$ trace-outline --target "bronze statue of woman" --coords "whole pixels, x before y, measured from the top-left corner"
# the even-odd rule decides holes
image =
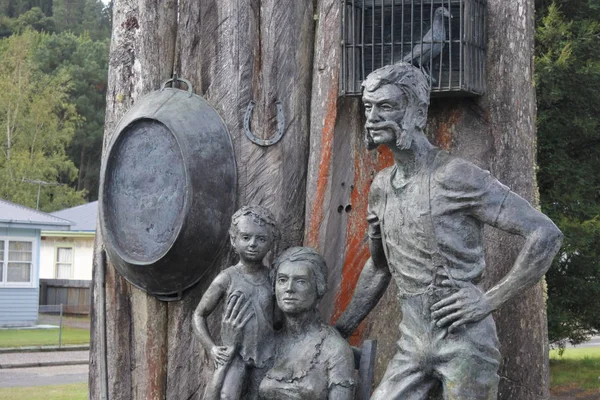
[[[325,260],[314,249],[303,247],[292,247],[280,254],[274,262],[272,269],[276,302],[282,313],[282,328],[275,333],[275,354],[272,368],[268,370],[259,387],[259,399],[264,400],[352,400],[354,396],[354,361],[351,348],[335,329],[323,322],[317,309],[318,303],[327,289]],[[227,303],[223,325],[223,341],[235,344],[239,339],[244,324],[252,314],[244,305],[245,299],[240,296],[235,296]]]

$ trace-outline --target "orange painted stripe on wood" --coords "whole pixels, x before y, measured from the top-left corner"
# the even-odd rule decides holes
[[[450,151],[452,147],[452,143],[454,138],[455,128],[462,117],[462,110],[457,109],[449,112],[446,118],[439,122],[437,126],[434,131],[434,136],[435,144],[446,151]]]
[[[311,216],[308,229],[307,242],[307,246],[318,248],[320,233],[320,227],[323,220],[325,197],[329,181],[331,166],[334,133],[337,116],[337,99],[338,89],[336,84],[331,86],[327,102],[327,112],[325,118],[321,139],[321,157],[319,167],[315,200],[313,204],[313,210],[307,210]]]
[[[381,170],[390,166],[393,165],[394,161],[393,155],[389,148],[387,147],[379,147],[378,150],[378,154],[377,171],[381,171]]]
[[[345,259],[343,264],[340,290],[336,298],[332,322],[338,318],[349,304],[364,264],[370,256],[368,246],[367,235],[368,224],[366,220],[368,205],[368,196],[373,170],[378,171],[393,164],[393,157],[388,148],[379,147],[375,166],[368,154],[356,155],[354,169],[354,189],[351,195],[352,212],[349,217],[346,241]],[[362,323],[349,340],[352,344],[357,345],[361,342],[365,326]]]

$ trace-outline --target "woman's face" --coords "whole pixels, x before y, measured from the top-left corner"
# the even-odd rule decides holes
[[[304,312],[312,309],[316,306],[317,298],[317,294],[316,281],[313,275],[312,268],[308,262],[298,261],[291,262],[285,261],[278,267],[275,285],[275,291],[277,303],[282,312],[291,314]]]

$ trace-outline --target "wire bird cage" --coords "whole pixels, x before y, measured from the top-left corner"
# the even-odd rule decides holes
[[[430,78],[432,96],[457,95],[470,96],[483,94],[485,89],[486,8],[486,0],[343,0],[342,33],[342,64],[340,89],[342,95],[361,95],[361,83],[369,73],[383,66],[402,61],[411,63],[426,72]]]

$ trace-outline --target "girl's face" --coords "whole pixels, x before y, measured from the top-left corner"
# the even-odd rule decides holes
[[[239,255],[242,261],[261,261],[269,251],[271,247],[273,239],[271,232],[268,226],[264,224],[262,226],[256,223],[251,216],[241,216],[237,225],[238,232],[231,240],[234,248]]]
[[[275,286],[275,293],[278,306],[285,313],[293,314],[308,311],[315,308],[317,301],[317,293],[316,282],[310,265],[302,261],[294,261],[296,262],[285,261],[279,267],[277,271]]]

